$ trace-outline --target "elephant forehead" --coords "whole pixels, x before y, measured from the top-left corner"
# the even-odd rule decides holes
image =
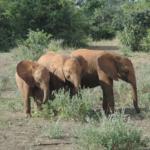
[[[67,60],[64,65],[65,66],[69,68],[70,67],[76,67],[78,65],[76,61],[74,60]]]

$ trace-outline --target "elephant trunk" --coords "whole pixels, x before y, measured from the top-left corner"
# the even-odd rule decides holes
[[[49,87],[45,87],[43,90],[44,95],[43,98],[43,103],[44,103],[48,100],[49,94]]]
[[[78,93],[80,86],[80,79],[79,79],[75,81],[74,84],[74,92],[77,93]]]
[[[138,106],[138,102],[137,91],[137,87],[136,82],[132,83],[133,82],[130,83],[132,88],[132,92],[133,104],[136,111],[138,114],[140,111],[140,110]]]

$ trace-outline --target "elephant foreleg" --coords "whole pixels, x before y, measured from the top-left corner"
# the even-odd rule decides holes
[[[26,97],[24,101],[24,105],[25,109],[26,117],[31,117],[31,109],[30,98],[28,97]]]
[[[26,86],[24,90],[24,107],[26,115],[26,117],[31,117],[31,107],[30,100],[30,96],[29,92],[30,90],[28,86]]]
[[[114,101],[113,86],[113,80],[108,77],[105,73],[100,70],[98,70],[98,74],[100,82],[101,88],[102,86],[103,96],[103,110],[105,111],[105,115],[106,114],[114,113]]]
[[[113,113],[114,113],[114,99],[113,90],[111,86],[107,85],[102,85],[103,95],[103,108],[106,114]]]
[[[26,114],[26,117],[31,117],[31,111],[30,100],[31,90],[28,85],[24,82],[23,83],[20,87],[19,87],[23,98],[24,106],[24,110]]]

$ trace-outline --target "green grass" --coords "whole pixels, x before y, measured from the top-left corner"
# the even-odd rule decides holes
[[[21,99],[12,98],[14,99],[10,98],[0,98],[0,111],[4,111],[15,112],[20,112],[21,111],[22,113],[23,109],[23,103]]]
[[[52,139],[60,139],[64,137],[64,132],[62,127],[60,123],[59,122],[58,120],[57,122],[53,122],[50,124],[43,127],[42,128],[42,136],[44,136],[48,137]]]
[[[46,105],[43,106],[43,111],[38,113],[37,116],[42,116],[46,118],[49,118],[55,116],[59,116],[66,119],[72,119],[80,121],[87,121],[90,119],[98,119],[98,116],[96,111],[94,111],[94,106],[99,105],[100,105],[100,94],[95,90],[86,89],[80,91],[80,95],[83,95],[81,96],[77,96],[77,95],[71,98],[70,97],[69,92],[64,92],[64,90],[61,90],[57,93],[55,93],[55,98],[53,101],[49,101]]]
[[[101,149],[114,150],[137,150],[142,148],[145,144],[143,140],[141,138],[141,132],[131,124],[130,123],[128,119],[124,118],[124,115],[122,114],[114,114],[114,115],[108,118],[107,118],[104,116],[101,118],[99,124],[92,124],[92,123],[79,128],[75,131],[75,135],[78,137],[76,141],[77,145],[77,149],[84,150],[97,150]]]

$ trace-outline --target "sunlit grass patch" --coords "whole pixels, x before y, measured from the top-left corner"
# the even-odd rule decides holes
[[[21,99],[12,98],[14,99],[8,98],[10,99],[6,98],[0,98],[0,110],[2,111],[17,112],[23,111],[23,103]]]
[[[42,136],[45,136],[49,138],[55,139],[59,139],[63,137],[64,135],[64,133],[63,128],[59,122],[58,120],[57,122],[53,122],[48,125],[44,126],[43,125],[42,132]]]
[[[123,115],[121,114],[115,114],[107,118],[104,116],[100,119],[100,123],[98,124],[92,124],[92,123],[79,128],[76,130],[75,131],[75,135],[78,137],[76,141],[77,145],[77,148],[81,150],[88,150],[86,149],[93,150],[105,149],[108,150],[136,150],[141,148],[145,143],[143,143],[141,131],[131,124],[130,124],[128,119],[125,119]]]

